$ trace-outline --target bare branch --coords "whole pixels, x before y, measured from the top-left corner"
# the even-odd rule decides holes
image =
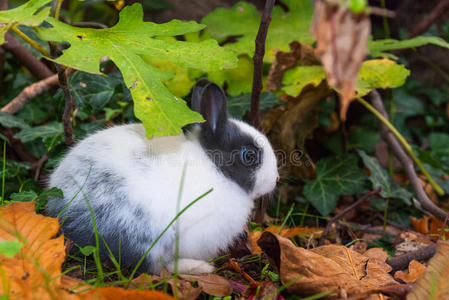
[[[388,128],[383,124],[381,124],[382,132],[382,136],[396,157],[402,165],[406,173],[415,192],[419,202],[424,209],[429,212],[442,221],[445,220],[448,213],[441,209],[430,200],[419,181],[418,176],[415,170],[413,162]],[[388,120],[388,116],[380,96],[376,90],[371,91],[371,100],[374,107]]]
[[[449,10],[449,0],[443,0],[438,3],[425,19],[424,19],[416,25],[414,29],[410,32],[407,38],[408,39],[418,36],[427,31],[434,22],[439,18],[447,11]]]
[[[260,110],[259,106],[260,100],[260,96],[263,86],[262,80],[263,70],[263,59],[265,52],[265,44],[268,28],[271,21],[271,14],[275,1],[276,0],[266,0],[265,6],[262,17],[257,36],[255,42],[255,51],[253,59],[254,65],[253,82],[251,98],[251,107],[250,114],[252,123],[256,128],[261,129],[262,125],[260,119]]]
[[[415,251],[409,252],[405,254],[399,256],[393,257],[387,259],[386,263],[392,267],[391,274],[398,270],[406,269],[411,261],[414,260],[420,261],[421,260],[427,260],[433,257],[436,252],[437,245],[430,245]]]
[[[0,110],[2,112],[6,112],[10,114],[14,114],[21,110],[25,104],[40,94],[52,88],[53,87],[57,86],[58,82],[58,75],[56,74],[49,77],[34,83],[22,90],[23,91]],[[66,72],[68,77],[74,70],[69,68]]]
[[[39,80],[44,79],[53,75],[52,71],[43,63],[30,51],[17,40],[14,36],[9,33],[6,33],[5,38],[6,43],[1,45],[4,49],[8,51],[26,67],[31,73],[35,77]]]

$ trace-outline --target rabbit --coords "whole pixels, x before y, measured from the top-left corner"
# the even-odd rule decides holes
[[[97,132],[78,142],[60,162],[50,176],[49,187],[56,187],[62,190],[64,197],[48,199],[46,214],[54,217],[58,216],[64,234],[80,247],[96,244],[89,203],[93,212],[99,239],[101,257],[108,257],[109,250],[104,246],[103,240],[117,260],[125,266],[134,267],[153,242],[180,210],[212,188],[212,191],[186,210],[148,253],[140,267],[141,271],[158,274],[163,266],[171,272],[175,271],[175,245],[177,236],[179,245],[177,272],[197,274],[213,272],[214,268],[208,261],[229,248],[236,239],[243,234],[256,198],[272,192],[279,178],[275,154],[266,136],[248,124],[228,117],[225,92],[217,85],[204,79],[195,84],[192,94],[192,108],[203,116],[206,122],[191,124],[183,129],[183,133],[177,136],[146,138],[143,124],[130,124],[111,127]]]

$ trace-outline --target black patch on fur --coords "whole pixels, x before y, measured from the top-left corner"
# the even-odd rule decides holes
[[[241,131],[237,125],[227,120],[226,122],[219,124],[215,133],[210,130],[209,126],[205,123],[202,124],[201,138],[200,140],[203,147],[206,151],[209,157],[223,174],[241,186],[246,192],[250,192],[254,188],[255,182],[255,172],[260,167],[260,163],[252,165],[244,164],[241,159],[241,152],[244,147],[255,147],[261,159],[264,150],[256,146],[253,137]]]

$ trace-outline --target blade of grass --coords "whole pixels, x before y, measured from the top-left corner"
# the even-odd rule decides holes
[[[6,176],[5,172],[6,168],[6,140],[4,140],[3,151],[3,157],[2,174],[2,190],[1,201],[1,205],[5,204],[4,203],[5,185],[5,180]]]

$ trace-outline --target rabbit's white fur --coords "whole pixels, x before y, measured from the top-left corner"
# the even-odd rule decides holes
[[[118,209],[116,218],[121,220],[120,225],[116,230],[145,231],[152,232],[155,238],[177,214],[177,206],[183,168],[186,164],[186,171],[182,193],[179,205],[180,210],[213,187],[212,192],[189,208],[179,219],[179,273],[198,273],[209,272],[213,270],[205,261],[216,257],[220,250],[225,250],[242,231],[247,222],[256,197],[273,191],[278,176],[276,158],[266,137],[249,125],[237,120],[228,120],[237,124],[240,129],[254,137],[263,149],[263,163],[257,171],[254,189],[248,194],[236,183],[223,175],[209,158],[195,135],[188,137],[184,135],[155,138],[150,140],[145,137],[144,128],[140,123],[113,127],[96,133],[79,142],[65,157],[50,177],[50,187],[61,187],[66,202],[75,197],[70,204],[75,209],[85,209],[85,198],[82,192],[78,193],[83,187],[88,173],[79,166],[81,160],[93,162],[91,176],[98,169],[106,170],[111,174],[119,174],[123,181],[118,188],[129,203],[129,209]],[[169,230],[155,246],[148,256],[152,272],[158,273],[163,265],[172,269],[173,265],[175,230]],[[92,203],[114,206],[103,187],[99,185],[94,199],[87,199]],[[136,223],[133,207],[138,207],[142,210],[141,229]],[[54,199],[49,202],[51,211],[51,201],[59,201]]]

